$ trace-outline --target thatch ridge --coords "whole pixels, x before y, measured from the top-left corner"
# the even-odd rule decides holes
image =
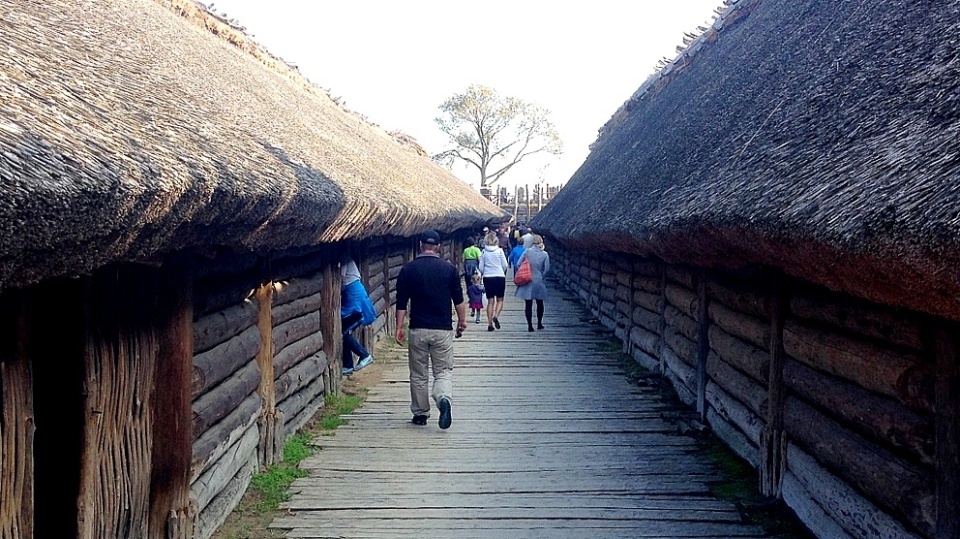
[[[206,21],[195,25],[180,11],[192,5],[184,1],[121,0],[89,3],[54,1],[17,3],[0,14],[0,39],[7,47],[0,60],[0,184],[7,198],[0,211],[6,229],[0,236],[0,288],[31,283],[49,276],[87,272],[112,261],[158,261],[164,254],[187,249],[272,250],[386,234],[408,237],[429,226],[446,232],[499,219],[504,213],[446,170],[341,105],[286,64],[252,43],[232,44],[240,39],[198,11],[189,16]]]
[[[666,87],[633,102],[631,110],[605,134],[563,190],[535,219],[534,226],[565,243],[656,255],[670,260],[725,267],[759,264],[875,300],[960,319],[960,274],[954,270],[960,258],[960,164],[955,151],[960,114],[960,70],[958,45],[937,36],[950,35],[960,17],[960,2],[951,1],[934,9],[922,2],[809,1],[763,0],[709,44]]]

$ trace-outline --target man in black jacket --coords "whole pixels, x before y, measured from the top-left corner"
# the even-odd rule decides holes
[[[452,381],[454,361],[453,350],[453,332],[451,316],[451,304],[455,307],[458,318],[457,335],[466,329],[466,309],[458,272],[454,265],[439,257],[440,237],[436,231],[429,230],[420,235],[420,254],[402,268],[397,281],[396,316],[397,326],[395,338],[398,344],[403,345],[405,338],[404,323],[407,317],[407,305],[410,304],[408,356],[410,373],[411,410],[414,414],[412,422],[417,425],[425,425],[430,413],[430,406],[428,394],[429,370],[432,366],[434,376],[433,397],[440,413],[439,426],[442,430],[450,427],[452,421],[451,406]]]

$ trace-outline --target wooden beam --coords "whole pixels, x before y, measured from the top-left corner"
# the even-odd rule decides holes
[[[706,280],[706,270],[700,270],[697,276],[697,318],[698,328],[697,333],[696,374],[697,407],[701,422],[706,422],[707,406],[706,396],[707,374],[707,358],[710,351],[709,338],[709,328],[710,324],[708,312],[708,304]]]
[[[762,494],[777,498],[782,496],[783,475],[786,469],[786,433],[784,427],[784,407],[785,391],[783,379],[784,366],[786,358],[783,343],[783,327],[788,303],[782,276],[775,276],[769,300],[771,320],[770,332],[768,384],[766,425],[761,436],[760,445],[760,489]]]
[[[150,500],[149,537],[157,539],[188,539],[193,537],[194,508],[190,500],[190,473],[193,437],[191,425],[191,400],[192,364],[194,345],[192,279],[184,269],[175,264],[163,273],[157,311],[159,360],[156,364],[155,396],[152,402],[153,434]]]
[[[255,293],[255,298],[258,308],[257,328],[260,338],[260,346],[256,356],[256,361],[258,365],[260,382],[257,390],[262,402],[261,414],[259,420],[259,438],[258,455],[261,464],[268,466],[282,460],[283,456],[282,418],[277,418],[274,365],[274,346],[272,306],[274,290],[274,282],[268,281],[260,284]]]
[[[155,379],[159,352],[156,325],[158,287],[156,270],[125,265],[102,269],[88,282],[84,302],[86,320],[84,353],[83,410],[77,523],[79,539],[98,539],[104,537],[121,539],[147,537],[150,508],[149,497],[152,472],[151,462],[153,438],[153,400],[157,386]]]
[[[338,264],[339,260],[339,250],[331,249],[327,251],[328,261],[323,270],[323,283],[320,316],[320,329],[323,336],[323,349],[328,359],[327,373],[325,379],[324,390],[332,394],[338,394],[340,390],[343,345],[340,312],[341,300],[340,291],[342,278]]]
[[[937,368],[936,399],[936,456],[937,462],[936,485],[937,504],[936,539],[949,539],[960,537],[960,482],[956,481],[960,473],[960,368],[958,354],[957,332],[960,328],[955,324],[942,321],[937,324],[935,343]]]
[[[8,290],[0,299],[0,482],[0,539],[29,539],[34,537],[34,436],[35,428],[33,402],[33,383],[29,354],[27,350],[29,332],[26,301],[22,293]]]

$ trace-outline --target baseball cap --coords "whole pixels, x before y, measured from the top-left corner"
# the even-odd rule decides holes
[[[440,245],[440,237],[438,233],[434,230],[426,230],[419,236],[419,241],[426,244],[436,245]]]

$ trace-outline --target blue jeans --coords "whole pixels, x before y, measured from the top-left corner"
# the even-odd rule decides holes
[[[368,352],[356,338],[352,335],[352,331],[360,326],[360,322],[362,317],[362,313],[355,312],[342,319],[342,327],[344,348],[342,358],[344,368],[354,368],[354,354],[361,359],[368,356]]]

